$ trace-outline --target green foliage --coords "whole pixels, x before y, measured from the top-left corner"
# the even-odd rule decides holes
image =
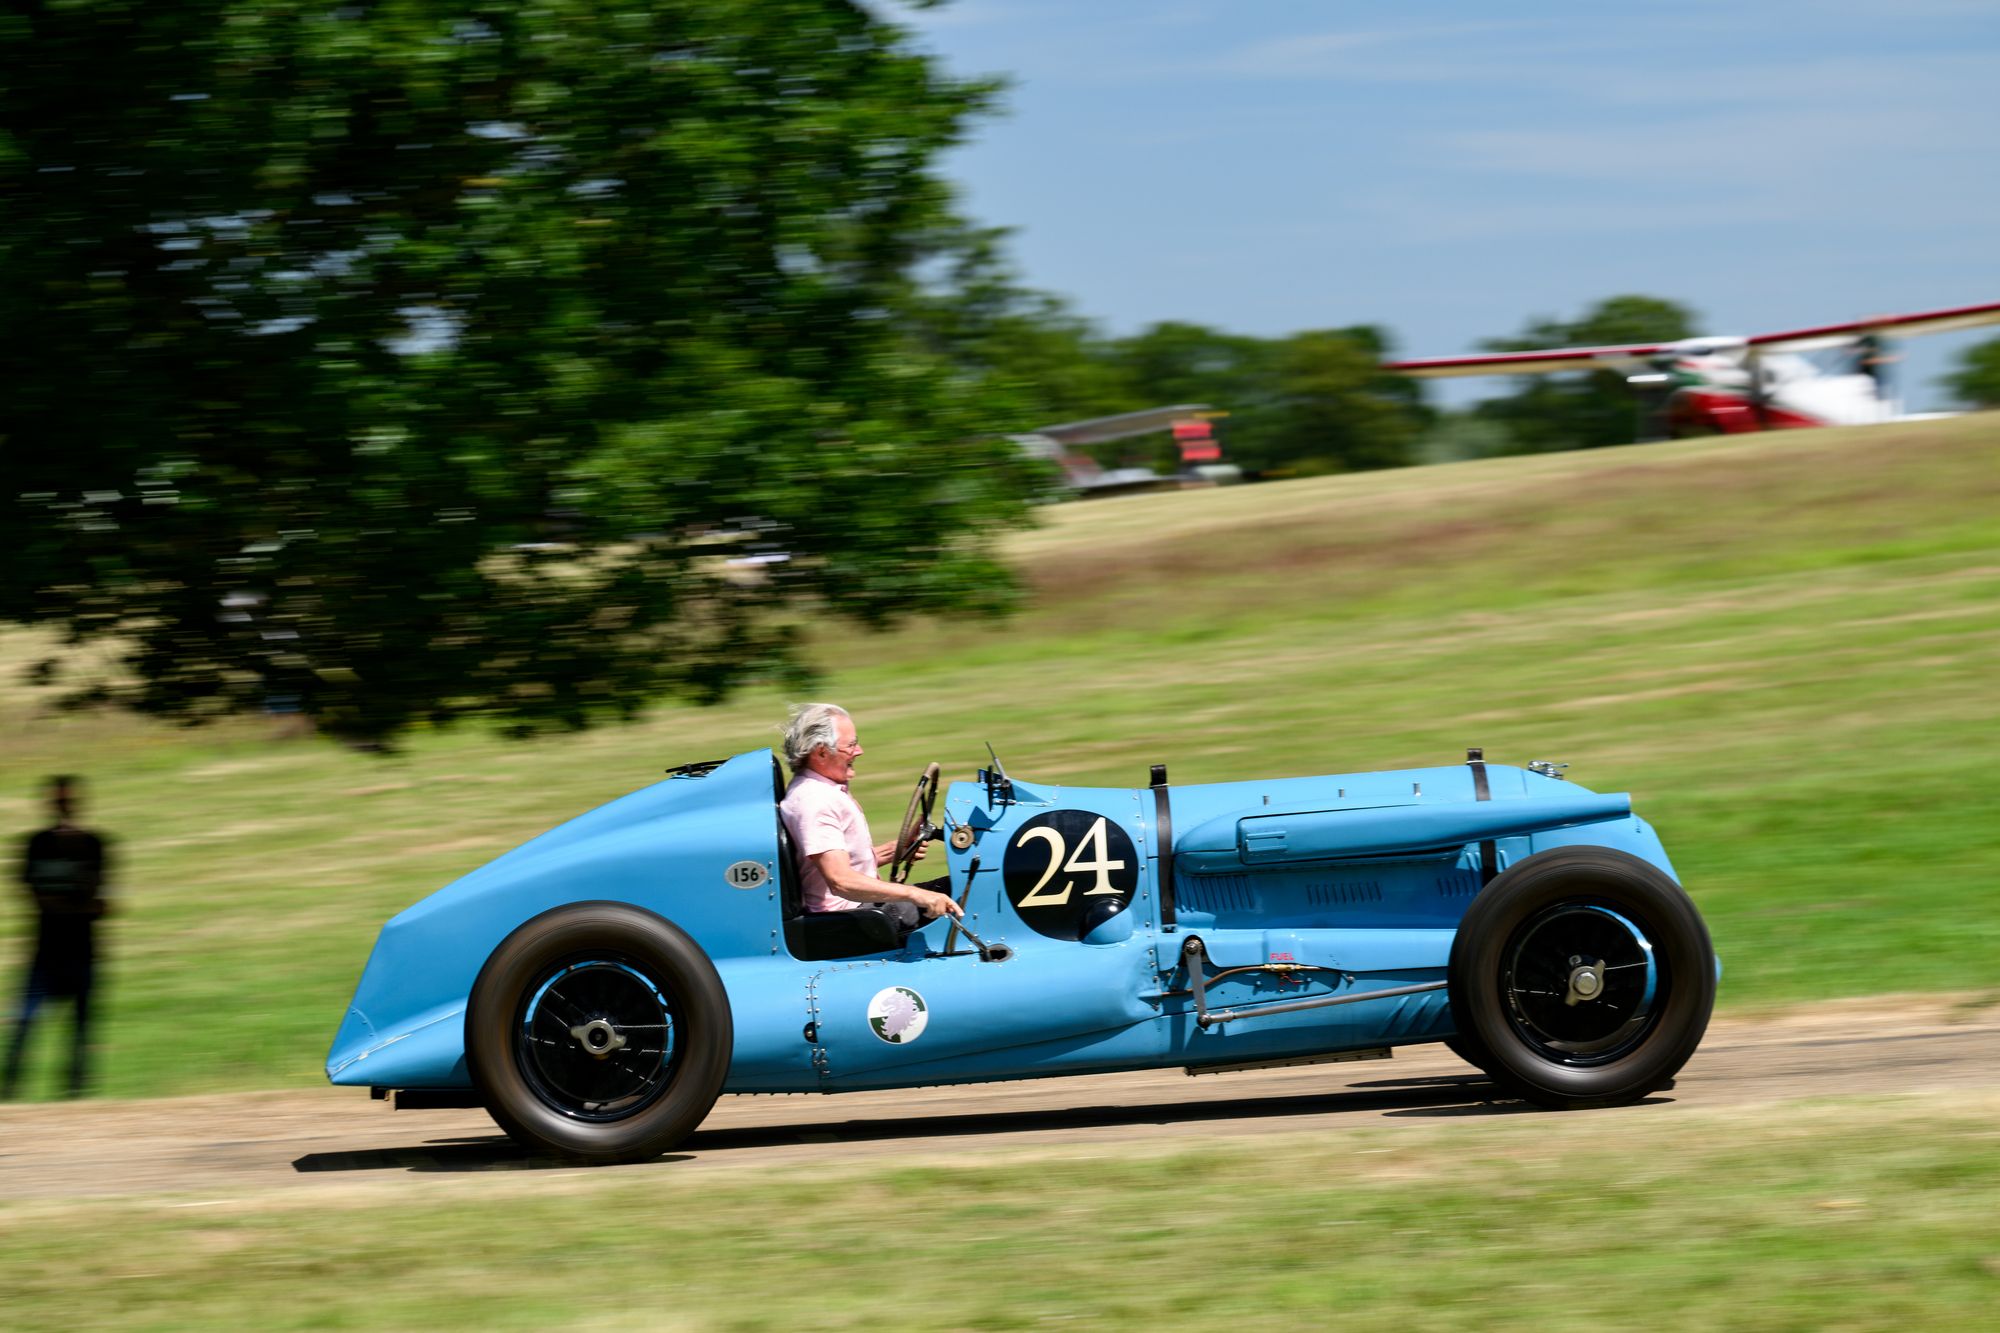
[[[1294,334],[1279,346],[1275,369],[1270,454],[1272,463],[1296,462],[1300,471],[1353,471],[1406,465],[1423,421],[1418,385],[1411,380],[1379,371],[1388,342],[1379,330],[1366,326],[1343,330],[1312,331]]]
[[[1416,446],[1417,460],[1424,464],[1446,463],[1501,456],[1514,452],[1514,437],[1504,426],[1481,415],[1475,410],[1439,411]]]
[[[1276,352],[1273,341],[1233,334],[1190,322],[1166,321],[1109,343],[1107,355],[1132,387],[1130,393],[1145,406],[1196,402],[1230,414],[1217,425],[1227,460],[1255,471],[1263,460],[1269,423],[1260,414],[1269,396]],[[1178,467],[1177,452],[1164,436],[1152,441],[1156,463]]]
[[[521,730],[627,714],[666,691],[714,699],[747,674],[797,670],[788,607],[881,623],[916,610],[996,607],[1010,586],[989,548],[995,530],[1024,519],[1025,466],[988,432],[1008,394],[908,331],[921,266],[965,240],[932,163],[990,102],[990,86],[947,79],[889,23],[847,0],[555,0],[524,7],[399,0],[349,8],[287,0],[111,0],[14,12],[0,27],[0,457],[0,616],[122,646],[129,703],[184,720],[286,700],[341,736],[377,741],[420,721],[487,714]]]
[[[2000,337],[1980,343],[1963,352],[1958,359],[1958,370],[1944,378],[1945,386],[1962,401],[1979,408],[2000,408]]]
[[[1265,395],[1274,367],[1275,344],[1268,340],[1228,333],[1197,324],[1171,321],[1153,325],[1113,344],[1113,354],[1126,375],[1147,394],[1163,402],[1211,400],[1221,407],[1240,407]]]
[[[1577,375],[1521,377],[1514,394],[1485,401],[1474,410],[1481,419],[1503,426],[1512,438],[1511,453],[1537,453],[1624,444],[1645,433],[1644,406],[1616,370],[1596,370]],[[1548,318],[1533,320],[1518,336],[1489,340],[1481,345],[1488,350],[1504,352],[1662,342],[1695,336],[1695,317],[1689,309],[1672,301],[1641,295],[1621,295],[1602,300],[1577,320],[1569,322]]]
[[[1252,472],[1323,473],[1404,465],[1426,415],[1413,382],[1379,372],[1386,337],[1373,327],[1303,332],[1271,340],[1185,322],[1165,321],[1123,338],[1102,338],[1052,298],[1039,298],[1038,306],[1017,308],[1001,327],[1007,336],[985,342],[982,368],[1022,390],[1044,423],[1180,403],[1202,403],[1228,414],[1218,426],[1228,460]],[[1172,472],[1179,460],[1171,441],[1164,434],[1097,447],[1101,462],[1145,462]]]
[[[957,246],[945,280],[913,307],[914,330],[922,340],[1005,397],[994,418],[1017,430],[1173,404],[1201,403],[1228,414],[1218,425],[1227,459],[1253,472],[1334,472],[1403,465],[1427,416],[1414,382],[1378,371],[1387,350],[1386,335],[1372,326],[1305,332],[1268,340],[1183,321],[1163,321],[1127,337],[1107,337],[1058,298],[1022,287],[1000,256],[997,231],[968,232]],[[1143,464],[1171,473],[1180,467],[1178,451],[1166,432],[1082,448],[1106,465]]]
[[[943,280],[925,288],[911,304],[907,316],[911,335],[1004,397],[996,398],[994,427],[1019,432],[1063,421],[1141,408],[1136,387],[1114,360],[1110,347],[1087,321],[1074,314],[1061,298],[1023,287],[1001,253],[1002,230],[968,228],[953,242]]]
[[[1386,346],[1386,336],[1373,327],[1299,332],[1276,340],[1232,334],[1191,323],[1166,322],[1114,343],[1110,352],[1146,403],[1202,402],[1229,413],[1220,428],[1228,459],[1253,472],[1340,472],[1406,464],[1422,415],[1415,384],[1377,370]]]

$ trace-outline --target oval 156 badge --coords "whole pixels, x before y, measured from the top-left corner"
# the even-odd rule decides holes
[[[1127,908],[1139,883],[1139,854],[1129,834],[1106,816],[1082,810],[1057,810],[1030,818],[1017,829],[1008,844],[1002,866],[1006,893],[1024,922],[1039,933],[1056,939],[1079,940],[1104,920]]]
[[[769,869],[763,862],[746,860],[733,863],[724,871],[726,883],[732,888],[748,890],[763,887],[769,880]]]
[[[908,987],[892,986],[877,992],[869,1002],[867,1014],[870,1029],[878,1039],[891,1044],[908,1044],[918,1039],[926,1028],[928,1020],[928,1007],[920,993]]]

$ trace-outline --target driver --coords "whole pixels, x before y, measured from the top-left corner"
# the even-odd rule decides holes
[[[785,757],[794,774],[779,808],[799,859],[805,912],[838,912],[873,904],[892,918],[905,933],[941,915],[963,916],[962,908],[946,894],[916,885],[899,884],[879,877],[878,867],[894,858],[895,841],[873,844],[865,816],[847,788],[862,752],[853,719],[844,708],[828,703],[811,703],[793,707],[783,738]],[[908,855],[921,860],[929,846],[920,840]]]

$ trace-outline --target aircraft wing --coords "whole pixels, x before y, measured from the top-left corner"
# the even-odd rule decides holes
[[[1596,368],[1623,369],[1644,365],[1649,358],[1667,351],[1671,345],[1658,343],[1494,353],[1465,356],[1409,360],[1385,363],[1382,369],[1419,378],[1430,378],[1514,374],[1536,374],[1584,371]]]
[[[1036,428],[1033,434],[1070,446],[1103,443],[1170,428],[1176,421],[1198,417],[1213,410],[1206,404],[1178,404]]]
[[[1747,340],[1750,346],[1762,349],[1803,351],[1846,343],[1863,334],[1905,337],[1959,330],[2000,323],[2000,301],[1901,315],[1875,317],[1834,324],[1752,336]]]

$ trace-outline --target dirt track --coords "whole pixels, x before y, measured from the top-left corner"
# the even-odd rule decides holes
[[[1283,1131],[1327,1132],[1454,1117],[1541,1114],[1508,1101],[1441,1047],[1418,1047],[1383,1061],[1189,1078],[1178,1070],[907,1092],[726,1098],[682,1150],[655,1164],[615,1169],[621,1173],[809,1166],[891,1154],[903,1161],[956,1161],[1079,1143],[1157,1145]],[[478,1111],[393,1112],[352,1089],[144,1101],[0,1106],[0,1198],[12,1202],[118,1195],[280,1192],[405,1179],[408,1173],[468,1173],[573,1167],[526,1158]],[[1674,1089],[1643,1104],[1591,1116],[1671,1115],[1673,1106],[1750,1110],[1776,1103],[1848,1095],[1992,1093],[2000,1089],[2000,995],[1976,997],[1914,997],[1836,1002],[1777,1014],[1719,1020]]]

